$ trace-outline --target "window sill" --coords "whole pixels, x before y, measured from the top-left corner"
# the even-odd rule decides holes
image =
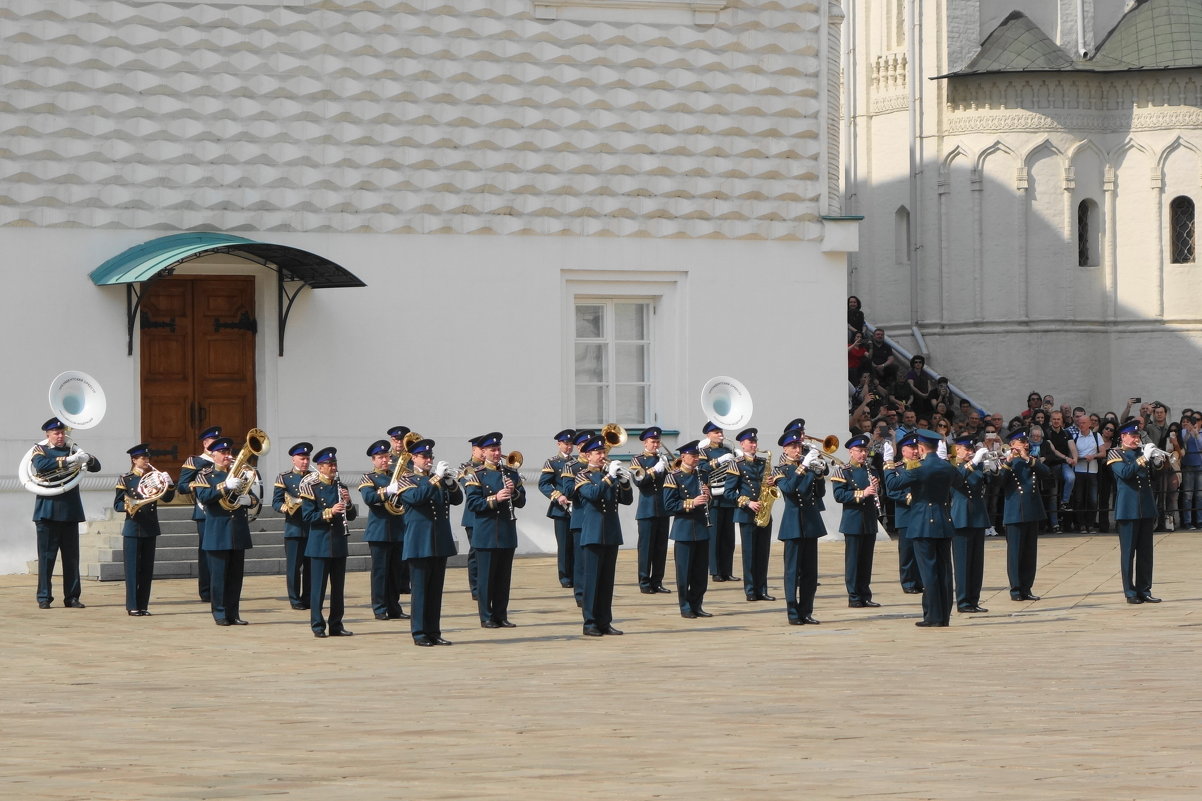
[[[726,0],[534,0],[534,14],[537,19],[624,22],[634,21],[656,23],[689,24],[703,26],[712,26],[718,21],[718,13],[727,5]]]

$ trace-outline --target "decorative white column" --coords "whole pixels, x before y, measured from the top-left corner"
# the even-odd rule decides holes
[[[1027,272],[1028,268],[1027,239],[1029,207],[1029,179],[1027,167],[1018,167],[1016,177],[1016,188],[1018,201],[1016,235],[1015,274],[1020,284],[1019,296],[1023,299],[1019,313],[1020,320],[1029,317],[1030,300],[1028,294],[1030,282]]]
[[[1151,274],[1154,306],[1153,317],[1163,318],[1164,306],[1165,237],[1164,220],[1164,177],[1162,173],[1156,171],[1151,177],[1151,186],[1153,190],[1154,205],[1154,229],[1157,233],[1155,251],[1153,255],[1154,261],[1154,268]]]
[[[983,182],[980,168],[973,168],[970,175],[970,190],[972,194],[973,235],[974,285],[974,301],[975,319],[980,320],[984,318],[984,299],[983,232]]]
[[[1117,220],[1116,173],[1113,165],[1106,165],[1104,172],[1103,186],[1105,215],[1105,228],[1103,248],[1103,265],[1105,288],[1107,294],[1106,317],[1109,321],[1117,317]]]

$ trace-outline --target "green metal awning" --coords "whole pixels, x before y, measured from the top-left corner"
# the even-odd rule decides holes
[[[135,286],[172,274],[180,264],[215,253],[228,254],[260,264],[276,272],[278,289],[279,356],[283,355],[287,320],[294,301],[304,288],[366,287],[363,281],[333,261],[301,249],[217,233],[186,233],[166,236],[135,246],[108,260],[88,274],[96,286],[125,285],[127,290],[128,355],[132,355],[133,334],[141,302],[141,293]]]

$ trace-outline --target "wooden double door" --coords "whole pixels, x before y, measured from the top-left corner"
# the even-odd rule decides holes
[[[175,276],[148,283],[143,289],[140,320],[142,437],[152,448],[152,464],[177,478],[180,465],[188,456],[200,452],[199,432],[216,424],[235,441],[235,453],[241,446],[245,433],[256,424],[255,341],[256,333],[254,280],[253,276]]]

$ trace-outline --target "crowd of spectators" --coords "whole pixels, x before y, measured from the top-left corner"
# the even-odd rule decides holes
[[[1107,533],[1113,530],[1114,479],[1106,466],[1108,451],[1119,446],[1116,429],[1131,418],[1139,422],[1142,442],[1152,444],[1167,454],[1168,467],[1154,475],[1158,510],[1157,530],[1202,529],[1202,409],[1184,409],[1174,420],[1170,406],[1156,400],[1145,404],[1140,397],[1129,398],[1121,413],[1089,411],[1082,406],[1056,402],[1053,395],[1030,391],[1023,410],[1007,420],[1001,413],[988,413],[951,394],[946,376],[933,379],[921,354],[906,361],[887,342],[882,328],[868,333],[860,300],[852,295],[848,301],[850,410],[850,435],[871,434],[870,455],[880,470],[886,442],[893,442],[902,433],[922,427],[942,434],[951,453],[951,440],[967,434],[982,445],[1001,454],[1006,435],[1020,428],[1028,432],[1032,455],[1046,463],[1052,476],[1041,483],[1047,516],[1045,532]],[[1001,504],[995,485],[988,498],[997,531],[1001,531]],[[891,504],[886,502],[887,525],[891,523]]]

